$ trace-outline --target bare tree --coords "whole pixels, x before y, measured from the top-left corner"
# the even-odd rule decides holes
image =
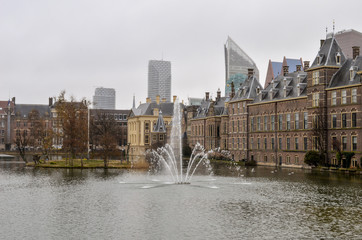
[[[28,134],[27,130],[22,130],[24,131],[17,130],[15,141],[16,146],[20,156],[25,163],[29,163],[28,162],[25,155],[26,153],[26,149],[29,144],[30,140],[29,134]]]
[[[118,140],[120,129],[118,124],[113,115],[101,110],[97,110],[95,116],[92,117],[91,125],[92,139],[92,145],[99,147],[99,152],[103,159],[104,163],[104,168],[108,168],[108,163],[110,156],[114,156],[119,154],[118,145]]]
[[[327,143],[327,117],[323,110],[323,108],[317,108],[319,109],[314,112],[312,124],[312,132],[310,141],[313,144],[315,149],[319,152],[321,160],[321,164],[326,166],[327,164],[328,166]]]
[[[20,156],[23,160],[23,161],[27,163],[28,162],[25,155],[26,155],[26,150],[30,148],[37,149],[40,147],[39,140],[41,133],[42,129],[40,113],[36,110],[32,110],[28,115],[27,120],[27,126],[31,126],[27,129],[23,129],[23,130],[18,129],[16,132],[15,143]]]
[[[57,118],[58,127],[61,129],[60,134],[63,140],[63,148],[66,152],[70,153],[71,165],[73,165],[73,159],[78,155],[82,155],[86,152],[87,148],[88,134],[88,107],[89,103],[84,99],[80,102],[77,102],[73,96],[68,101],[65,97],[65,91],[62,91],[59,96],[56,100],[55,108],[57,113]],[[81,156],[81,163],[83,167],[83,159]]]

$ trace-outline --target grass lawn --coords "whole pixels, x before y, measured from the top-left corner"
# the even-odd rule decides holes
[[[72,164],[71,166],[68,159],[68,161],[64,160],[48,161],[44,163],[45,162],[35,165],[35,163],[34,162],[30,162],[26,165],[29,166],[35,167],[54,168],[81,168],[81,160],[79,159],[74,159]],[[122,161],[122,165],[120,160],[109,160],[108,163],[108,168],[148,168],[148,164],[146,163],[138,163],[136,164],[128,163],[124,160]],[[92,159],[88,160],[83,160],[83,168],[104,168],[104,161],[101,159]]]

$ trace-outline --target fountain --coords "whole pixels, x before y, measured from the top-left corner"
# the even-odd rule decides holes
[[[166,145],[150,152],[151,156],[151,165],[163,168],[170,176],[173,182],[177,184],[190,184],[193,175],[200,164],[205,165],[211,172],[210,162],[208,158],[209,150],[207,153],[201,144],[197,143],[193,150],[189,160],[188,161],[186,169],[183,169],[184,165],[182,154],[182,136],[181,115],[180,106],[178,98],[177,98],[174,104],[173,116],[172,121],[172,127],[170,140],[170,144],[166,144]]]

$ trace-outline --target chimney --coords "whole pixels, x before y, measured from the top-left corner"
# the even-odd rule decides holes
[[[304,61],[304,71],[308,70],[309,69],[309,65],[310,61]]]
[[[248,70],[248,78],[251,78],[254,74],[254,69],[250,68]]]
[[[160,95],[156,95],[156,103],[159,104],[160,104]]]
[[[220,100],[221,98],[221,94],[220,87],[217,92],[217,100]]]
[[[162,98],[161,102],[164,103],[166,102],[166,98]]]
[[[354,59],[360,55],[360,47],[358,46],[353,46],[352,49],[353,55],[353,59]]]
[[[151,98],[147,97],[149,98],[146,98],[146,103],[151,103]]]
[[[177,96],[175,94],[173,97],[173,102],[174,104],[177,98]]]
[[[301,65],[296,65],[296,71],[299,72],[301,71]]]
[[[50,108],[53,104],[53,98],[50,97],[49,100],[49,106]]]
[[[286,76],[289,72],[289,66],[283,66],[283,75]]]
[[[15,102],[16,98],[14,97],[13,96],[12,101],[14,104],[15,106]]]
[[[236,95],[235,94],[234,82],[231,82],[231,89],[230,98],[232,98]]]
[[[205,98],[207,102],[209,99],[209,92],[205,92]]]
[[[325,39],[321,39],[320,42],[320,49],[322,47],[325,41]]]

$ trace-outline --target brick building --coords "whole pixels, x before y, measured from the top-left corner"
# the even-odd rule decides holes
[[[207,150],[218,147],[229,150],[236,161],[255,159],[259,164],[266,165],[303,166],[305,153],[309,150],[318,150],[325,149],[327,152],[325,160],[327,164],[349,167],[361,166],[362,148],[358,143],[362,142],[362,86],[361,82],[362,68],[362,58],[359,53],[359,46],[353,46],[353,57],[347,59],[341,48],[333,35],[321,41],[321,46],[310,68],[308,60],[303,63],[299,59],[292,72],[285,63],[280,74],[273,77],[264,90],[250,68],[248,77],[235,94],[232,90],[229,99],[217,100],[209,99],[207,95],[199,108],[195,117],[191,122],[192,126],[190,145],[194,145],[198,142],[204,145]],[[344,158],[340,164],[336,159],[336,146],[340,147],[341,151],[353,151],[355,155],[350,163],[346,163]],[[224,111],[215,111],[215,106]]]
[[[126,110],[106,109],[93,109],[91,110],[90,111],[90,115],[91,119],[94,118],[96,119],[98,115],[103,114],[109,115],[113,117],[114,121],[118,124],[119,130],[117,140],[119,148],[124,149],[126,149],[128,143],[127,134],[127,126],[128,116],[130,112],[130,110]]]

